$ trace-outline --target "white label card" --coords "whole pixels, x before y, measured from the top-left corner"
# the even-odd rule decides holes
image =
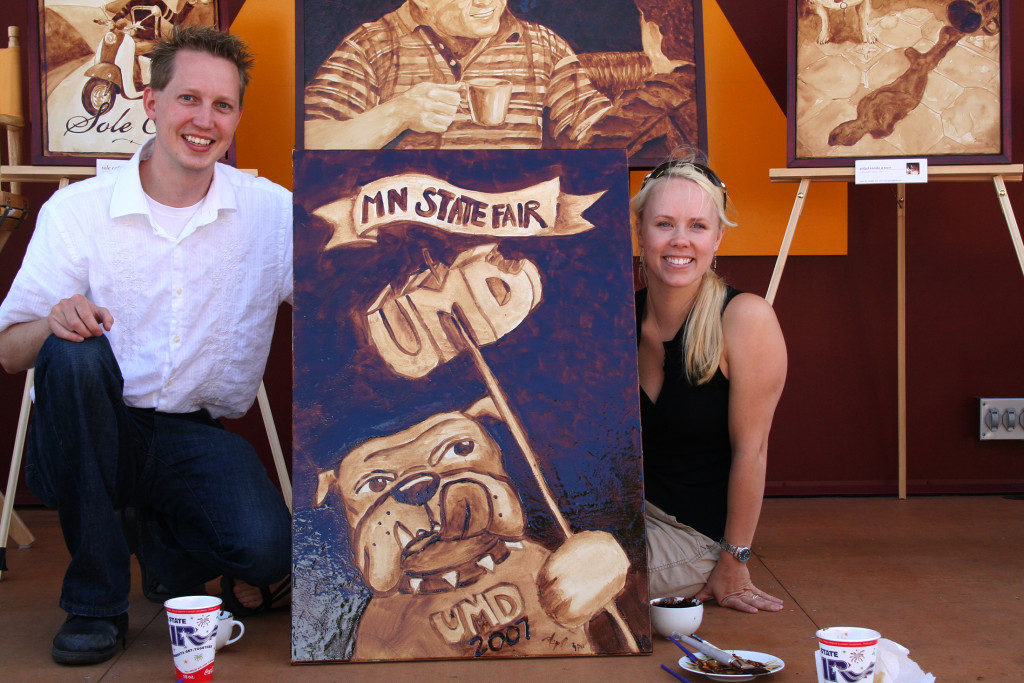
[[[99,175],[114,170],[127,163],[130,160],[124,159],[110,159],[96,158],[96,174]]]
[[[856,160],[855,165],[855,184],[913,183],[927,183],[928,171],[927,159],[878,159]]]

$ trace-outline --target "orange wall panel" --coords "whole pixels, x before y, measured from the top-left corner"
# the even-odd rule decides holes
[[[288,188],[292,188],[292,172],[291,153],[294,146],[295,114],[295,8],[292,0],[247,0],[230,26],[230,31],[247,41],[255,57],[254,76],[246,91],[243,115],[236,134],[237,165],[241,168],[256,169],[261,175]]]

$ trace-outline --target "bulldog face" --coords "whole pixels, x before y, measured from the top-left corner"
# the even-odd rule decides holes
[[[320,473],[315,505],[321,505],[330,491],[337,491],[344,503],[356,561],[369,587],[380,596],[400,589],[405,592],[434,591],[464,585],[506,558],[508,550],[503,542],[522,539],[525,520],[518,496],[501,463],[501,450],[474,418],[494,411],[490,399],[484,399],[465,412],[440,413],[398,433],[369,440],[345,455],[337,467]]]

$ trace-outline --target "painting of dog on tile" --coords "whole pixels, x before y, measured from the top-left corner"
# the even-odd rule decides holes
[[[790,135],[790,165],[852,165],[854,159],[889,157],[930,157],[934,163],[967,163],[1009,161],[1008,90],[1004,13],[1000,0],[790,0],[796,40],[791,40]]]
[[[295,153],[294,488],[292,659],[297,662],[516,657],[648,653],[651,649],[647,594],[629,219],[626,154],[623,150],[531,151],[377,151],[304,151]]]

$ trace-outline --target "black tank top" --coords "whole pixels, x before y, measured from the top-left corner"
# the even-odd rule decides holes
[[[684,372],[682,354],[683,327],[671,341],[665,343],[664,382],[656,403],[652,402],[641,387],[640,399],[645,497],[656,506],[716,541],[723,537],[727,511],[728,483],[732,457],[728,419],[729,382],[719,367],[709,382],[699,386],[691,385]],[[646,289],[636,292],[637,335],[639,344],[640,329],[646,305]],[[729,286],[723,310],[740,291]]]

